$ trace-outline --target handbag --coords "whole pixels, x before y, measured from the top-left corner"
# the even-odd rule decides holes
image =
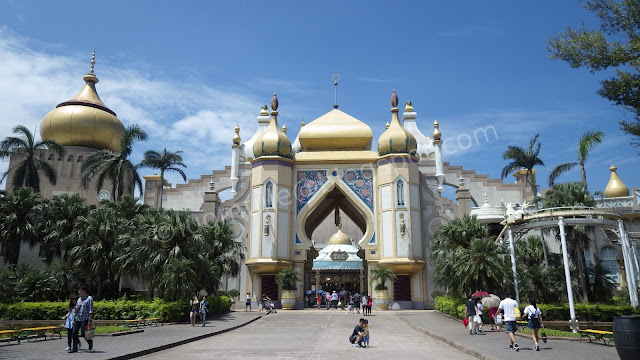
[[[86,340],[90,340],[94,338],[95,337],[94,328],[90,326],[92,325],[90,324],[88,324],[85,332],[85,336],[84,336]]]
[[[542,331],[541,336],[544,343],[547,343],[547,336],[545,331]]]
[[[465,329],[467,327],[469,323],[469,319],[466,317],[462,319],[462,321],[464,325]]]
[[[473,321],[479,324],[482,324],[483,322],[480,316],[479,315],[475,315],[473,319]]]

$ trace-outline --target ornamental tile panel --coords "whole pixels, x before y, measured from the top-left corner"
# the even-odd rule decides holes
[[[342,180],[370,209],[373,209],[373,170],[345,170],[343,173]]]
[[[311,171],[298,171],[297,175],[296,196],[297,208],[298,213],[302,207],[304,207],[309,200],[327,181],[327,170],[313,170]]]

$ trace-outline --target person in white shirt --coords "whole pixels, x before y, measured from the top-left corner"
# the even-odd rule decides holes
[[[504,315],[504,321],[506,324],[506,332],[508,333],[511,342],[509,347],[516,351],[520,351],[518,345],[515,341],[515,332],[517,331],[517,327],[515,310],[518,306],[518,304],[515,300],[511,299],[511,295],[509,292],[505,292],[505,299],[500,302],[496,315],[503,313]]]
[[[541,351],[538,342],[538,332],[540,328],[544,328],[542,318],[541,310],[537,307],[535,299],[529,297],[529,304],[524,310],[522,318],[528,318],[528,326],[531,331],[531,336],[534,343],[534,350]]]

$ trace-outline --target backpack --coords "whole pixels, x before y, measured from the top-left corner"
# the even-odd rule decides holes
[[[514,312],[516,319],[517,320],[521,318],[521,314],[520,310],[518,306],[517,306],[515,307],[514,308]]]

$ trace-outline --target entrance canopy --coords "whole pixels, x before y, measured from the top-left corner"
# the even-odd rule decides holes
[[[320,251],[318,256],[313,261],[313,270],[358,270],[363,269],[363,264],[362,259],[357,256],[359,248],[351,243],[351,241],[347,235],[343,233],[340,226],[338,232],[331,237],[327,246]]]

